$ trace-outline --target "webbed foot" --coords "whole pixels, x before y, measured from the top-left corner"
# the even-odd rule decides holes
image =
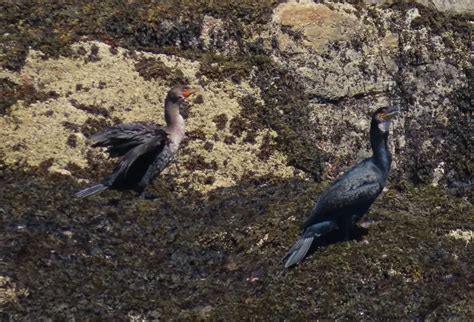
[[[142,200],[154,200],[158,198],[158,196],[152,194],[148,194],[144,192],[140,192],[142,193],[139,193],[138,198]]]

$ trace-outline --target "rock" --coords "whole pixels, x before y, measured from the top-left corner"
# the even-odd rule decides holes
[[[174,81],[182,80],[203,84],[207,92],[188,120],[190,133],[202,141],[190,139],[181,156],[184,167],[193,173],[191,181],[182,179],[182,183],[203,191],[235,184],[244,177],[264,176],[270,173],[283,178],[297,175],[309,175],[319,180],[334,177],[351,164],[370,154],[367,135],[370,113],[381,105],[400,104],[402,112],[394,124],[391,144],[394,152],[394,179],[463,187],[469,184],[466,180],[470,171],[466,157],[471,140],[466,134],[470,126],[466,114],[469,109],[469,81],[472,64],[469,58],[469,20],[461,17],[447,17],[430,8],[411,4],[387,6],[369,6],[334,3],[317,4],[312,1],[288,1],[271,8],[255,7],[267,18],[254,23],[227,19],[226,12],[211,10],[202,17],[199,33],[193,29],[181,43],[179,34],[169,34],[179,48],[185,43],[203,54],[187,58],[176,55],[141,52],[99,42],[77,42],[69,47],[74,55],[42,60],[49,53],[33,50],[25,57],[26,63],[21,72],[1,70],[6,101],[0,107],[5,115],[0,120],[7,144],[0,148],[8,165],[23,161],[30,166],[37,166],[47,160],[55,160],[48,167],[66,175],[75,167],[86,169],[88,162],[84,157],[88,135],[114,122],[162,121],[161,105],[166,87]],[[159,25],[167,30],[179,30],[184,26],[195,26],[198,20],[190,22],[185,17],[174,25],[167,17]],[[212,119],[225,114],[230,126],[219,130]],[[132,46],[141,34],[138,30],[131,39],[121,37],[123,43]],[[249,172],[244,164],[260,164]],[[147,44],[155,38],[144,31]],[[159,15],[158,11],[150,10],[149,15]],[[117,29],[109,35],[116,38]],[[200,160],[195,167],[192,160]],[[455,153],[446,153],[454,147]],[[142,11],[133,16],[136,20]]]
[[[448,13],[455,14],[474,14],[474,3],[469,0],[415,0],[414,2],[418,3],[426,7]],[[364,0],[363,2],[367,4],[382,5],[390,5],[398,3],[394,0]]]
[[[463,171],[457,166],[466,160],[463,152],[455,158],[445,152],[450,149],[447,145],[458,146],[459,151],[466,151],[467,146],[456,138],[458,131],[453,129],[455,123],[469,132],[465,112],[458,107],[465,104],[459,95],[469,87],[468,35],[469,23],[466,19],[460,35],[435,23],[422,22],[447,20],[443,25],[447,25],[449,18],[443,18],[431,9],[406,6],[402,9],[378,7],[365,9],[346,5],[290,1],[277,7],[274,12],[272,29],[278,44],[278,50],[273,52],[274,59],[294,72],[305,89],[310,112],[311,128],[320,130],[317,137],[315,131],[303,135],[314,145],[329,156],[324,170],[328,174],[333,175],[339,171],[338,161],[346,159],[347,164],[355,162],[353,151],[368,149],[367,130],[369,112],[387,104],[401,104],[402,113],[394,123],[392,144],[395,151],[394,157],[396,177],[410,177],[425,183],[436,182],[457,182],[469,170],[463,166]],[[418,147],[429,143],[431,147],[420,153]],[[439,163],[444,165],[443,171],[439,171]],[[444,133],[442,139],[436,133]]]
[[[282,4],[276,8],[273,18],[273,22],[279,24],[283,27],[290,28],[296,33],[301,33],[303,38],[303,45],[309,47],[318,52],[322,52],[330,42],[350,39],[354,34],[358,32],[360,27],[356,16],[342,12],[335,11],[323,4],[317,4],[311,1],[303,1],[301,2],[293,1]]]
[[[47,167],[50,172],[71,175],[70,167],[88,168],[87,151],[100,155],[88,146],[86,137],[113,124],[114,120],[122,122],[153,122],[164,125],[163,104],[168,86],[165,74],[162,80],[159,75],[154,73],[153,66],[143,69],[135,62],[142,58],[158,60],[172,71],[179,71],[192,83],[199,83],[200,79],[196,75],[199,63],[173,56],[138,53],[141,58],[130,57],[127,50],[119,48],[117,54],[110,53],[110,46],[99,42],[80,42],[71,48],[95,49],[102,60],[95,62],[86,62],[80,57],[64,57],[42,61],[39,52],[31,51],[22,73],[31,77],[33,86],[57,92],[60,96],[43,102],[36,102],[30,107],[20,102],[11,106],[9,114],[0,119],[0,133],[6,142],[0,148],[5,164],[10,166],[22,161],[28,168],[38,166],[47,161],[53,163]],[[191,115],[187,120],[189,136],[199,133],[200,139],[189,139],[178,161],[183,176],[175,178],[184,185],[203,191],[234,185],[249,172],[247,165],[252,164],[253,174],[257,176],[271,174],[284,177],[292,177],[298,172],[286,165],[285,156],[275,150],[266,161],[257,157],[265,137],[272,139],[277,135],[270,129],[258,129],[252,142],[246,142],[247,124],[241,124],[237,137],[232,129],[218,129],[212,120],[223,112],[231,121],[237,119],[241,110],[238,99],[244,95],[230,81],[220,82],[208,82],[201,98],[192,102]],[[238,87],[245,89],[244,93],[258,97],[258,92],[242,82]],[[75,144],[68,144],[68,138],[76,132],[80,132]],[[222,138],[229,134],[235,141],[236,145],[227,144]],[[90,89],[87,91],[74,91],[78,82]],[[207,142],[213,142],[213,149],[209,151],[201,147]],[[147,78],[146,72],[151,73],[159,79]],[[102,82],[108,83],[108,87],[97,86]],[[7,73],[12,80],[16,73]],[[15,148],[21,142],[22,149]],[[174,171],[172,166],[167,172]]]
[[[447,319],[474,320],[472,309],[472,167],[473,125],[471,40],[472,26],[469,3],[461,1],[392,2],[362,3],[263,0],[177,1],[90,1],[8,1],[2,4],[0,34],[0,202],[2,275],[0,279],[0,303],[6,320],[73,319],[140,320],[199,319],[252,320],[284,319],[300,320],[368,320]],[[389,183],[364,219],[367,230],[360,229],[362,239],[320,247],[302,265],[290,271],[283,270],[281,259],[301,233],[300,226],[322,191],[351,165],[370,155],[368,133],[370,115],[378,106],[397,105],[402,111],[393,123],[390,144],[394,160]],[[91,134],[115,123],[141,121],[163,123],[163,99],[168,87],[179,80],[204,87],[202,96],[188,102],[187,138],[175,163],[160,176],[151,188],[158,198],[144,202],[131,193],[113,190],[80,201],[72,194],[107,173],[116,164],[86,141]],[[460,15],[445,14],[459,9]]]

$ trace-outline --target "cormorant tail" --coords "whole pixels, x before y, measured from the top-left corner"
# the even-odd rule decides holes
[[[286,268],[288,268],[301,262],[306,255],[310,248],[312,244],[315,237],[316,236],[311,236],[307,237],[303,237],[296,242],[296,243],[283,259],[286,260],[285,267]]]
[[[286,260],[285,267],[286,269],[294,265],[298,264],[304,259],[313,243],[314,239],[319,237],[337,228],[336,222],[330,221],[326,221],[324,222],[318,223],[310,226],[306,228],[304,234],[288,252],[282,260]]]
[[[75,197],[80,198],[82,198],[90,196],[96,194],[109,188],[109,186],[102,184],[97,184],[97,185],[90,187],[80,191],[75,194]]]

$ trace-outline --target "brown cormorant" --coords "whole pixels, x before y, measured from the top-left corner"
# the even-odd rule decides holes
[[[315,239],[337,229],[343,231],[346,241],[351,236],[355,222],[361,219],[381,192],[386,184],[391,165],[391,156],[388,145],[389,126],[392,118],[398,113],[398,109],[386,107],[377,110],[372,117],[370,129],[370,139],[373,155],[354,166],[332,184],[321,196],[315,207],[311,211],[309,217],[303,225],[303,235],[289,251],[284,258],[286,268],[301,262],[307,254]]]
[[[198,91],[198,89],[185,85],[177,85],[169,91],[165,100],[165,114],[166,126],[162,128],[156,125],[147,125],[138,123],[128,124],[122,124],[114,126],[103,132],[91,136],[92,147],[108,147],[107,151],[110,157],[114,158],[121,157],[120,162],[111,175],[103,179],[101,183],[76,193],[75,196],[81,198],[95,194],[107,189],[128,190],[135,190],[143,199],[145,189],[173,160],[181,142],[185,136],[185,122],[183,117],[180,113],[180,107],[187,97]]]

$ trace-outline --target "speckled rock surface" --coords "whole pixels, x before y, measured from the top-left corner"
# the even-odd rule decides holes
[[[88,165],[87,158],[99,158],[87,145],[87,136],[114,123],[129,122],[153,122],[164,125],[163,101],[170,85],[166,79],[145,79],[139,73],[153,73],[157,65],[150,65],[145,71],[143,61],[163,64],[171,73],[182,74],[190,83],[199,84],[196,74],[199,70],[199,63],[173,56],[140,53],[131,58],[128,50],[118,49],[112,54],[110,46],[96,42],[87,42],[73,44],[71,48],[78,56],[43,60],[40,53],[32,51],[20,73],[3,71],[8,80],[17,78],[35,88],[54,93],[56,97],[26,106],[21,101],[9,108],[8,114],[0,119],[0,133],[6,141],[0,149],[5,165],[10,166],[20,163],[29,168],[50,162],[49,171],[72,175],[70,170],[77,166],[84,170]],[[278,133],[268,129],[248,130],[240,117],[239,97],[250,94],[258,98],[259,92],[243,81],[237,88],[231,81],[206,83],[206,89],[195,102],[190,102],[187,126],[189,139],[176,164],[180,174],[176,179],[188,188],[203,192],[217,188],[233,186],[245,176],[263,176],[271,174],[276,177],[289,178],[303,174],[287,165],[286,157],[280,151],[269,151],[265,158],[260,157],[263,142],[271,145]],[[96,50],[94,62],[86,60],[92,50]],[[176,174],[176,170],[168,169]]]
[[[296,319],[474,319],[472,241],[474,226],[474,208],[472,204],[472,85],[471,36],[473,25],[472,9],[463,1],[437,1],[397,4],[387,1],[361,4],[303,1],[177,1],[172,5],[147,1],[93,1],[71,4],[43,0],[36,4],[28,1],[7,1],[0,4],[0,261],[0,310],[2,318],[16,320],[49,319]],[[393,124],[391,140],[394,162],[389,185],[363,221],[359,238],[342,244],[332,235],[298,268],[284,272],[281,259],[300,233],[299,226],[321,191],[351,164],[369,155],[368,127],[372,110],[390,104],[400,105],[401,113]],[[106,175],[114,165],[103,152],[89,147],[87,137],[112,124],[138,121],[163,123],[163,101],[167,88],[178,81],[202,86],[203,92],[187,104],[187,138],[175,163],[151,187],[158,200],[138,201],[132,193],[108,191],[86,200],[73,200],[73,193]]]
[[[474,3],[469,0],[414,0],[419,4],[428,7],[428,8],[448,13],[449,14],[474,14]],[[374,5],[393,5],[398,1],[390,0],[364,0],[363,2],[367,4]]]
[[[473,186],[470,177],[472,162],[471,137],[466,133],[474,131],[469,119],[472,112],[471,101],[465,94],[472,89],[472,67],[469,57],[470,46],[468,34],[473,25],[466,21],[464,36],[458,37],[456,32],[448,27],[422,23],[430,13],[427,9],[415,6],[404,9],[375,7],[361,10],[349,5],[329,5],[316,4],[309,1],[303,4],[295,2],[282,4],[277,8],[274,19],[278,49],[274,54],[279,61],[297,72],[305,87],[313,126],[323,133],[325,139],[313,142],[324,150],[331,168],[326,168],[328,174],[340,160],[351,163],[360,156],[352,152],[368,148],[366,130],[369,119],[366,115],[370,111],[387,104],[399,104],[402,113],[394,125],[395,176],[429,184],[442,183],[460,191]],[[334,25],[325,22],[328,18]],[[453,149],[459,153],[452,154]]]

